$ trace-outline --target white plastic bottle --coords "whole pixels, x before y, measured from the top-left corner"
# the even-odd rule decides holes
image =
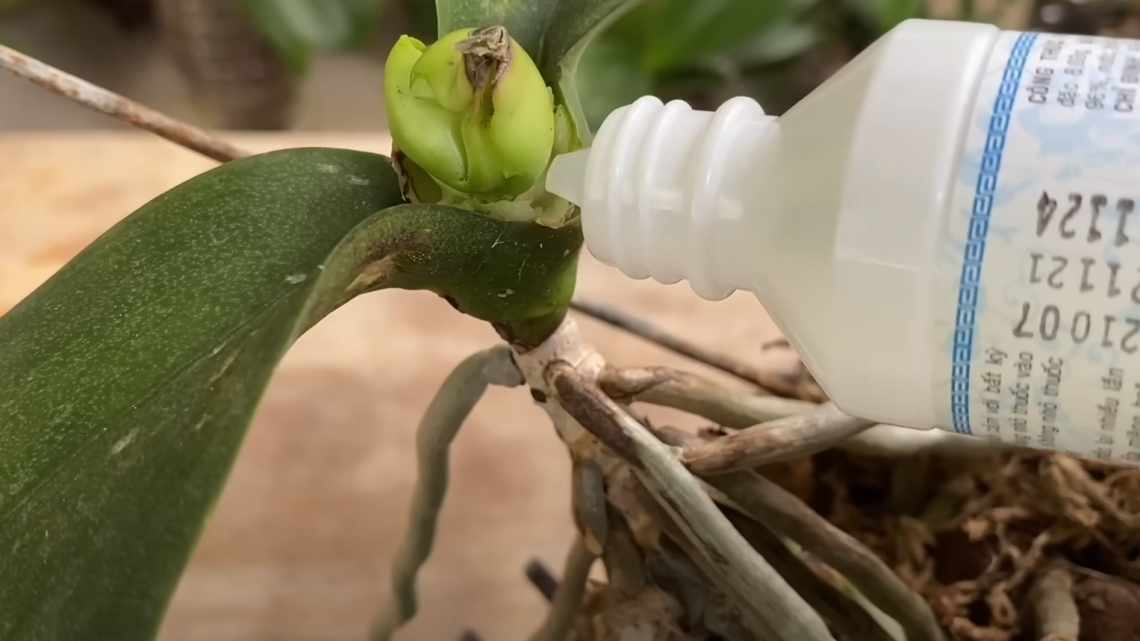
[[[760,299],[837,405],[851,414],[898,425],[941,428],[1109,460],[1140,462],[1140,211],[1140,114],[1135,107],[1140,78],[1140,41],[999,31],[991,25],[912,20],[891,31],[782,117],[770,117],[750,98],[731,99],[713,114],[646,97],[609,115],[590,148],[555,160],[547,188],[581,205],[586,244],[591,253],[631,276],[671,283],[686,278],[698,294],[716,300],[737,289],[751,290]]]

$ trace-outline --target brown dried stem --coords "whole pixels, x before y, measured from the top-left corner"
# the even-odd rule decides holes
[[[818,386],[798,373],[765,371],[738,360],[726,354],[705,348],[689,340],[670,333],[646,321],[599,302],[577,299],[571,303],[571,308],[581,313],[638,336],[674,352],[752,383],[779,396],[822,402],[825,398]]]
[[[830,404],[820,405],[808,402],[733,390],[694,374],[665,367],[635,368],[606,367],[599,376],[599,383],[603,390],[616,400],[627,403],[638,401],[675,408],[701,416],[729,428],[748,428],[724,437],[702,442],[696,441],[686,446],[682,460],[697,475],[718,473],[800,458],[834,446],[872,426],[872,422],[848,416]]]
[[[897,641],[879,625],[867,610],[815,573],[804,560],[795,554],[768,529],[730,508],[724,508],[723,512],[732,524],[761,555],[784,577],[797,593],[803,596],[820,614],[839,641]],[[663,509],[651,504],[646,506],[651,517],[661,530],[683,553],[683,558],[691,560],[707,580],[716,583],[716,569],[705,560]],[[639,494],[649,494],[643,485]],[[653,503],[648,495],[644,502]]]
[[[811,402],[755,393],[751,391],[731,389],[696,374],[666,367],[626,368],[607,367],[600,375],[599,383],[605,392],[622,403],[641,402],[673,408],[704,417],[722,426],[739,429],[774,419],[805,413],[815,408],[816,404]]]
[[[791,641],[832,640],[821,618],[748,543],[717,508],[699,481],[688,472],[669,448],[569,364],[556,362],[547,367],[546,377],[549,387],[555,390],[563,408],[583,426],[632,466],[636,474],[715,571],[715,575],[722,585],[750,615],[759,630],[778,640]]]
[[[753,468],[763,465],[792,460],[813,454],[836,445],[873,425],[871,421],[850,417],[828,403],[809,413],[785,418],[758,425],[707,441],[695,441],[683,449],[682,460],[693,473],[703,476]]]
[[[610,530],[608,517],[604,473],[600,466],[594,461],[586,459],[578,459],[573,462],[571,475],[572,511],[575,522],[586,546],[596,556],[601,555],[606,545]]]
[[[609,587],[622,595],[630,597],[639,593],[645,586],[645,562],[640,549],[625,519],[616,511],[610,518],[611,528],[603,556]]]
[[[606,367],[599,376],[599,384],[614,399],[624,403],[641,402],[674,408],[704,417],[723,427],[738,429],[754,427],[757,432],[741,439],[757,439],[756,448],[768,448],[787,441],[777,432],[769,438],[762,434],[770,428],[785,428],[796,423],[781,424],[773,421],[820,410],[822,416],[833,414],[834,410],[820,409],[820,404],[735,390],[695,374],[666,367],[628,368]],[[805,454],[835,445],[866,455],[902,458],[926,453],[975,458],[989,456],[1006,446],[986,439],[972,437],[942,430],[920,430],[880,424],[875,425],[850,417],[845,417],[832,424],[829,418],[807,434],[800,432]],[[797,456],[793,450],[755,454],[761,462],[773,462]]]
[[[745,537],[802,596],[815,607],[839,639],[854,641],[895,641],[871,615],[866,609],[839,589],[825,581],[812,570],[805,561],[792,552],[779,538],[764,526],[731,510],[728,515],[731,522]]]
[[[249,154],[213,136],[205,131],[169,117],[155,110],[79,78],[4,45],[0,45],[0,66],[21,77],[84,106],[114,117],[131,125],[154,133],[185,148],[190,149],[220,162],[226,162]]]
[[[795,496],[761,475],[750,471],[738,471],[706,477],[706,481],[722,494],[725,501],[753,519],[799,545],[842,574],[877,606],[902,625],[910,641],[943,641],[941,628],[925,600],[908,588],[882,560],[860,542],[819,515]],[[674,445],[683,446],[699,441],[697,437],[674,430],[660,432]]]
[[[823,518],[799,499],[762,475],[746,471],[709,477],[708,481],[725,495],[729,502],[752,518],[793,541],[841,573],[872,602],[900,624],[911,641],[943,641],[943,633],[927,602],[910,588],[877,556],[861,543]]]

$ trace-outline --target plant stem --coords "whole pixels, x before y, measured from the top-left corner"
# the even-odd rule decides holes
[[[596,557],[602,555],[607,543],[610,528],[607,506],[604,472],[596,462],[591,460],[574,460],[571,475],[572,497],[572,510],[575,522],[586,546]]]
[[[717,508],[699,481],[688,472],[670,449],[569,364],[555,362],[547,369],[546,378],[567,412],[632,466],[638,477],[715,570],[719,579],[742,607],[747,609],[753,620],[776,641],[833,641],[822,619],[748,543]]]
[[[722,500],[753,519],[799,545],[844,575],[878,607],[902,625],[910,641],[941,641],[945,638],[929,606],[921,597],[906,586],[886,564],[860,542],[819,515],[795,496],[761,475],[751,471],[737,471],[707,476],[705,480],[723,495]],[[673,446],[687,446],[700,441],[697,437],[674,430],[663,430],[659,433]]]
[[[819,411],[825,415],[835,410],[821,410],[817,403],[737,391],[692,373],[665,367],[627,368],[606,367],[597,379],[604,391],[620,403],[642,402],[674,408],[706,418],[720,426],[735,429],[753,428],[756,433],[740,439],[756,439],[755,454],[760,462],[773,462],[795,456],[796,439],[781,438],[780,430],[768,436],[767,429],[794,426],[808,412]],[[921,454],[940,454],[948,456],[977,458],[990,456],[1009,447],[989,440],[937,429],[921,430],[881,424],[858,429],[854,418],[838,415],[818,425],[819,431],[810,437],[815,441],[802,443],[805,452],[819,450],[824,445],[834,445],[860,454],[893,458],[912,457]],[[714,445],[721,439],[714,439],[706,446],[710,448],[723,447]],[[794,429],[785,434],[792,437],[798,431]],[[852,432],[843,435],[848,427]],[[779,447],[792,448],[780,451]]]
[[[380,616],[372,635],[373,641],[387,641],[398,628],[413,617],[417,609],[416,578],[419,570],[430,554],[435,535],[437,518],[447,491],[450,444],[471,411],[489,385],[515,386],[523,382],[511,358],[511,351],[505,346],[499,346],[471,355],[452,371],[433,398],[417,429],[417,454],[419,475],[414,489],[408,532],[398,551],[393,565],[392,596]]]
[[[553,575],[547,566],[539,559],[535,558],[530,560],[526,565],[524,571],[527,578],[531,583],[542,595],[548,601],[552,601],[558,589],[558,581]]]
[[[16,75],[80,104],[156,134],[183,147],[195,151],[220,162],[226,162],[249,154],[213,136],[205,131],[169,117],[155,110],[79,78],[4,45],[0,45],[0,68],[4,68]]]
[[[792,540],[844,575],[878,607],[902,625],[910,641],[943,641],[944,635],[927,602],[902,582],[884,562],[858,541],[820,516],[796,497],[763,476],[753,472],[734,472],[710,477],[707,481],[722,492],[730,503],[758,522]]]
[[[641,401],[680,409],[715,421],[718,425],[741,430],[726,436],[705,441],[694,441],[686,446],[682,459],[692,472],[701,475],[755,467],[806,456],[839,444],[870,427],[872,422],[848,416],[830,404],[820,406],[809,402],[735,391],[693,374],[662,367],[627,369],[608,367],[600,375],[599,384],[610,396],[622,402]]]
[[[602,558],[606,571],[609,589],[616,593],[625,597],[632,597],[640,593],[646,586],[646,569],[644,556],[636,541],[628,524],[622,516],[616,511],[611,517],[611,531]]]
[[[848,416],[831,404],[826,404],[807,414],[792,416],[758,425],[707,441],[697,441],[683,450],[682,461],[694,474],[708,475],[752,468],[807,456],[836,445],[871,426],[873,422]]]
[[[895,641],[863,607],[841,591],[818,576],[803,559],[795,554],[773,533],[762,525],[731,510],[728,516],[733,525],[741,532],[755,549],[759,552],[788,580],[790,584],[814,606],[840,637],[860,641]]]
[[[760,394],[747,390],[731,389],[696,374],[666,367],[626,368],[609,367],[600,374],[599,385],[614,399],[624,403],[640,402],[669,407],[704,417],[721,426],[739,429],[767,421],[804,413],[815,409],[817,405],[811,402]]]
[[[558,583],[554,593],[551,607],[539,629],[530,636],[529,641],[561,641],[567,637],[572,628],[575,617],[583,600],[590,570],[597,557],[590,551],[583,540],[579,538],[575,542],[568,555],[564,566],[562,579]]]

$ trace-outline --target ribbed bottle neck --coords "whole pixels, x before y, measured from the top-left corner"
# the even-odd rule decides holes
[[[761,131],[774,122],[754,100],[734,97],[714,112],[693,110],[681,100],[664,104],[655,97],[645,97],[612,113],[605,121],[588,153],[572,162],[583,164],[585,177],[575,198],[581,206],[586,244],[593,256],[635,278],[651,277],[666,284],[688,279],[696,294],[715,301],[750,285],[744,257],[725,257],[734,234],[740,234],[750,197],[748,180],[741,180]]]

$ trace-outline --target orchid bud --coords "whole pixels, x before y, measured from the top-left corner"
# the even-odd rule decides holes
[[[390,130],[398,149],[438,182],[458,192],[492,198],[510,198],[529,190],[545,172],[553,150],[555,122],[553,97],[531,57],[501,26],[453,31],[429,46],[407,35],[400,38],[389,55],[385,70],[385,90]]]

